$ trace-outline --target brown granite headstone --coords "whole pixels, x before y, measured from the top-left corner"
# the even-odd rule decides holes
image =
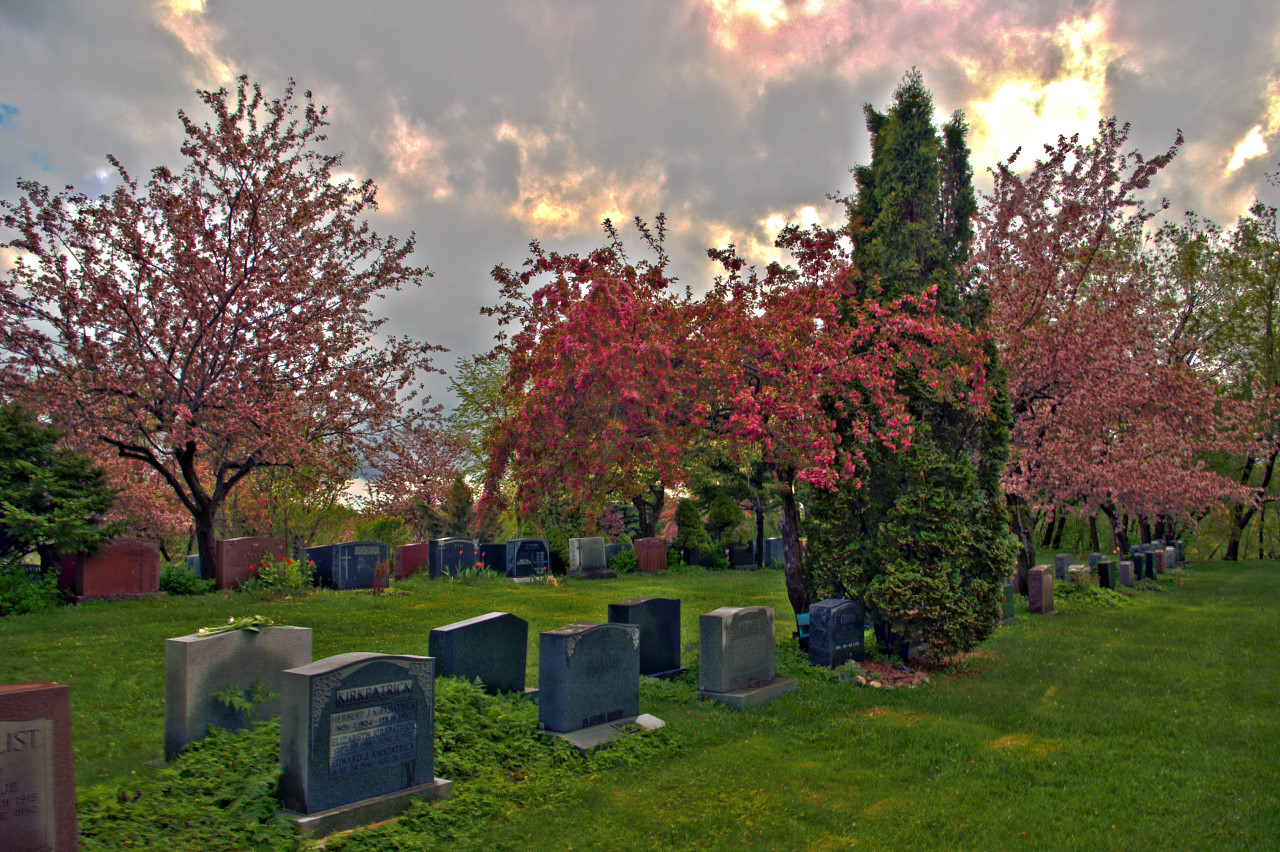
[[[150,545],[138,539],[119,538],[92,555],[78,554],[64,555],[59,558],[60,574],[58,587],[69,590],[77,600],[100,598],[106,599],[139,597],[159,592],[160,553]]]
[[[1053,599],[1053,589],[1054,577],[1053,568],[1049,566],[1038,566],[1029,572],[1029,611],[1033,613],[1049,614],[1054,612]]]
[[[423,542],[396,546],[394,553],[394,577],[398,580],[402,580],[420,571],[428,570],[431,542]]]
[[[1155,549],[1148,555],[1153,560],[1156,573],[1160,574],[1165,573],[1166,568],[1165,563],[1165,552],[1161,549]]]
[[[65,852],[78,849],[78,833],[75,806],[75,784],[71,732],[69,690],[66,685],[44,681],[0,685],[0,850],[7,852]]]
[[[633,545],[637,566],[637,571],[641,573],[650,573],[667,569],[667,544],[664,539],[656,537],[636,539]]]
[[[216,589],[235,589],[249,580],[253,568],[260,567],[268,556],[278,559],[286,558],[286,544],[283,538],[261,537],[243,537],[217,541],[217,566],[215,574]]]

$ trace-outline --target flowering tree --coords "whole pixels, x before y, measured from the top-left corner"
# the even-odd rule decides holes
[[[214,566],[214,521],[229,492],[257,469],[282,466],[353,467],[362,450],[423,417],[405,406],[433,347],[402,339],[376,342],[381,321],[367,310],[370,296],[418,282],[427,270],[407,263],[415,244],[374,234],[360,216],[375,207],[375,185],[336,179],[342,156],[318,152],[327,113],[308,94],[300,117],[291,82],[283,98],[269,101],[243,76],[234,91],[199,91],[214,120],[201,125],[180,111],[187,164],[179,174],[159,166],[143,186],[112,156],[120,186],[100,199],[20,180],[21,200],[0,202],[3,226],[17,234],[6,244],[20,254],[0,289],[0,380],[5,392],[46,410],[60,426],[159,474],[193,520],[203,565]]]
[[[709,252],[726,270],[703,299],[671,293],[661,246],[662,220],[655,235],[637,221],[658,262],[630,265],[616,230],[606,222],[610,245],[586,256],[546,254],[536,244],[525,273],[494,272],[507,300],[492,312],[519,327],[509,346],[511,416],[489,475],[491,484],[506,470],[514,472],[518,495],[526,499],[546,482],[557,482],[569,499],[586,505],[629,487],[647,471],[657,471],[667,485],[685,482],[685,451],[699,440],[713,440],[738,457],[762,450],[764,465],[781,487],[787,592],[797,613],[809,603],[800,570],[800,527],[795,488],[801,481],[823,489],[858,477],[867,443],[894,449],[910,446],[913,427],[898,385],[903,370],[916,374],[940,396],[980,407],[986,402],[981,360],[970,357],[982,341],[934,313],[933,293],[851,305],[845,300],[854,284],[846,231],[788,229],[778,243],[797,257],[798,268],[773,264],[760,275],[731,248]],[[526,294],[536,275],[550,273],[552,280]]]
[[[972,266],[992,298],[991,325],[1007,370],[1014,419],[1010,458],[1003,481],[1021,543],[1020,570],[1032,565],[1031,510],[1041,506],[1107,513],[1115,535],[1123,535],[1120,512],[1184,516],[1232,493],[1232,484],[1203,465],[1202,453],[1231,444],[1234,419],[1227,403],[1216,396],[1212,385],[1191,370],[1162,306],[1142,245],[1144,227],[1152,215],[1137,196],[1175,155],[1181,136],[1167,152],[1151,160],[1123,151],[1129,129],[1112,119],[1100,123],[1098,136],[1089,144],[1061,137],[1025,176],[1013,171],[1014,157],[994,171],[994,187],[980,212]],[[1112,544],[1124,549],[1128,542],[1120,537]]]

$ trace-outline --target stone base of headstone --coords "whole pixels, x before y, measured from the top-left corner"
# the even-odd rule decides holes
[[[452,781],[437,777],[431,782],[310,814],[300,814],[285,810],[279,811],[279,815],[298,826],[301,835],[311,838],[320,838],[336,833],[392,819],[403,813],[414,799],[429,800],[444,800],[451,796]]]
[[[612,579],[617,577],[617,572],[611,569],[591,569],[580,571],[570,571],[567,576],[571,579],[589,580]]]
[[[649,714],[639,714],[614,721],[568,732],[538,731],[545,737],[563,739],[583,754],[618,740],[643,731],[657,730],[666,726],[664,721]]]
[[[523,584],[538,583],[542,583],[546,581],[548,575],[543,575],[541,576],[513,577],[506,578],[511,582]]]
[[[775,678],[769,681],[757,684],[752,684],[727,692],[714,692],[700,689],[698,693],[700,698],[717,701],[739,710],[751,709],[771,702],[797,689],[797,681],[793,678]]]

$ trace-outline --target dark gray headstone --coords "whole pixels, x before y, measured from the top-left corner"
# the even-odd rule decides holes
[[[639,714],[639,628],[629,624],[574,623],[556,630],[541,633],[539,652],[539,721],[547,731],[566,732],[598,725]]]
[[[427,657],[356,652],[337,655],[285,671],[281,703],[280,798],[285,808],[304,815],[434,782],[433,719],[433,661]]]
[[[773,564],[783,564],[785,560],[783,546],[783,541],[780,537],[764,539],[764,556],[763,563],[767,566]]]
[[[590,538],[572,538],[568,540],[569,556],[569,572],[574,573],[583,573],[606,570],[605,541],[604,537],[594,537]]]
[[[506,568],[506,543],[486,543],[479,546],[478,561],[484,570],[500,574],[505,574]]]
[[[1066,580],[1066,571],[1070,564],[1073,557],[1073,554],[1063,554],[1062,553],[1054,555],[1054,574],[1057,580]]]
[[[305,558],[313,562],[317,584],[329,588],[340,589],[365,589],[373,587],[375,574],[379,562],[389,562],[389,549],[386,543],[372,541],[357,541],[306,548]]]
[[[550,551],[548,539],[510,539],[506,546],[506,576],[511,579],[530,577],[541,577],[550,573]]]
[[[1118,576],[1119,584],[1125,587],[1133,587],[1135,582],[1134,573],[1134,563],[1129,560],[1124,560],[1119,563],[1119,569]]]
[[[429,564],[429,578],[438,579],[446,575],[452,577],[456,576],[459,570],[474,567],[475,561],[475,543],[470,539],[459,537],[447,537],[430,541]]]
[[[480,616],[431,629],[429,636],[429,654],[436,661],[435,676],[452,676],[470,680],[479,678],[488,693],[513,692],[521,693],[525,690],[528,628],[528,621],[508,613],[493,612]]]
[[[659,598],[636,598],[608,605],[608,623],[632,624],[639,627],[640,674],[654,677],[673,676],[683,670],[680,663],[680,603],[679,599]]]
[[[198,578],[202,577],[201,568],[201,562],[199,553],[186,556],[186,564],[187,570],[191,572],[194,576]]]
[[[1109,560],[1102,560],[1097,563],[1098,584],[1100,588],[1115,589],[1118,584],[1118,572],[1116,562]]]
[[[826,599],[810,606],[808,656],[811,665],[834,668],[849,660],[863,661],[864,657],[865,607],[861,602],[841,599]]]
[[[1169,544],[1165,549],[1164,563],[1167,570],[1174,570],[1178,565],[1178,561],[1177,548]]]
[[[1096,568],[1096,566],[1101,559],[1101,554],[1097,552],[1093,552],[1087,555],[1087,564],[1091,570]]]
[[[256,631],[238,630],[204,636],[195,634],[167,639],[165,645],[165,716],[164,749],[166,759],[171,759],[188,744],[204,738],[211,726],[233,730],[248,727],[251,722],[279,715],[279,700],[267,700],[260,704],[254,719],[215,700],[212,695],[229,686],[240,688],[250,697],[256,685],[266,694],[282,695],[283,671],[312,662],[312,630],[304,627],[276,626]]]
[[[774,612],[771,606],[751,606],[747,607],[722,607],[699,617],[700,640],[699,676],[701,689],[708,692],[730,692],[750,684],[773,679],[775,672]]]
[[[610,565],[615,557],[622,553],[631,551],[632,545],[625,543],[608,544],[605,549],[605,556],[606,566]]]
[[[748,545],[740,546],[730,546],[729,551],[729,556],[730,564],[735,567],[747,567],[756,565],[754,541]]]

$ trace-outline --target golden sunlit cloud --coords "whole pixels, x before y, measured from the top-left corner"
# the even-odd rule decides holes
[[[235,76],[229,64],[223,60],[214,47],[220,35],[204,16],[205,6],[204,0],[164,0],[155,9],[157,19],[161,26],[177,37],[189,54],[198,60],[201,67],[191,75],[198,84],[212,88],[230,83]]]
[[[1229,175],[1240,168],[1249,160],[1267,154],[1269,150],[1262,133],[1262,125],[1255,125],[1235,148],[1231,159],[1226,168],[1225,173]]]
[[[450,196],[451,188],[448,181],[450,172],[442,151],[442,144],[431,135],[421,122],[415,121],[411,123],[404,114],[396,110],[384,133],[384,147],[389,164],[400,178],[392,205],[398,202],[398,196],[410,194],[440,200]]]
[[[1106,15],[1097,11],[1092,17],[1062,23],[1051,38],[1063,55],[1063,64],[1057,79],[1047,82],[1017,77],[1003,81],[988,98],[971,103],[971,113],[974,119],[971,139],[975,162],[986,166],[1006,159],[1019,147],[1033,156],[1022,161],[1029,165],[1045,144],[1078,133],[1086,140],[1096,132],[1106,98],[1106,75],[1108,66],[1122,51],[1108,39]]]

